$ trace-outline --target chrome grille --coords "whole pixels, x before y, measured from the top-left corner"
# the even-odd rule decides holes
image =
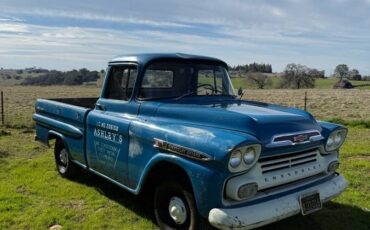
[[[262,173],[266,173],[276,171],[283,169],[290,168],[297,166],[315,162],[317,161],[317,157],[318,151],[316,150],[309,150],[309,151],[280,155],[262,158],[258,161],[261,168]]]

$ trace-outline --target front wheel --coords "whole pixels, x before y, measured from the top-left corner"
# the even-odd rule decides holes
[[[154,197],[154,209],[156,220],[161,230],[162,229],[179,229],[183,230],[188,229],[192,230],[197,229],[199,219],[193,195],[189,189],[174,182],[166,182],[159,185],[156,189]]]
[[[58,140],[55,142],[54,155],[56,164],[56,168],[58,172],[62,177],[71,178],[75,177],[78,173],[79,168],[78,167],[78,166],[71,161],[69,153],[62,140]]]

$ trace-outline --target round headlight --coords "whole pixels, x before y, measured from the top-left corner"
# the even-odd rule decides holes
[[[243,159],[246,164],[250,164],[253,163],[256,157],[256,152],[254,148],[250,147],[248,148],[247,148],[245,153],[243,155]]]
[[[337,146],[338,145],[342,142],[342,137],[341,133],[337,133],[334,138],[334,142]]]
[[[334,138],[335,137],[331,136],[328,138],[327,145],[329,147],[333,146],[334,142]]]
[[[235,150],[231,155],[229,162],[229,164],[232,168],[236,168],[241,164],[242,158],[242,154],[240,150]]]
[[[339,148],[343,143],[345,139],[347,132],[347,130],[345,129],[339,129],[334,131],[333,131],[329,136],[326,143],[325,150],[328,151],[333,151]]]
[[[229,171],[234,173],[236,172],[240,172],[245,171],[253,167],[257,161],[258,158],[261,152],[261,145],[259,144],[253,144],[249,145],[241,146],[237,148],[236,148],[231,152],[228,164],[228,167]]]

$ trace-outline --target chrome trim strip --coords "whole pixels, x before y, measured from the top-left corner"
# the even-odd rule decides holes
[[[200,151],[185,147],[175,144],[165,141],[160,139],[154,138],[154,142],[153,147],[163,150],[193,159],[205,161],[208,161],[212,159],[211,156],[205,153],[201,152]]]

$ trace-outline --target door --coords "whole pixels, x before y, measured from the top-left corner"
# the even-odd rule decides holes
[[[91,169],[100,173],[122,184],[127,184],[127,163],[129,140],[129,128],[132,117],[138,116],[137,115],[139,105],[134,100],[130,101],[137,76],[137,67],[133,65],[110,66],[108,77],[103,95],[98,101],[95,109],[89,113],[87,120],[87,138],[86,155],[88,164]]]

